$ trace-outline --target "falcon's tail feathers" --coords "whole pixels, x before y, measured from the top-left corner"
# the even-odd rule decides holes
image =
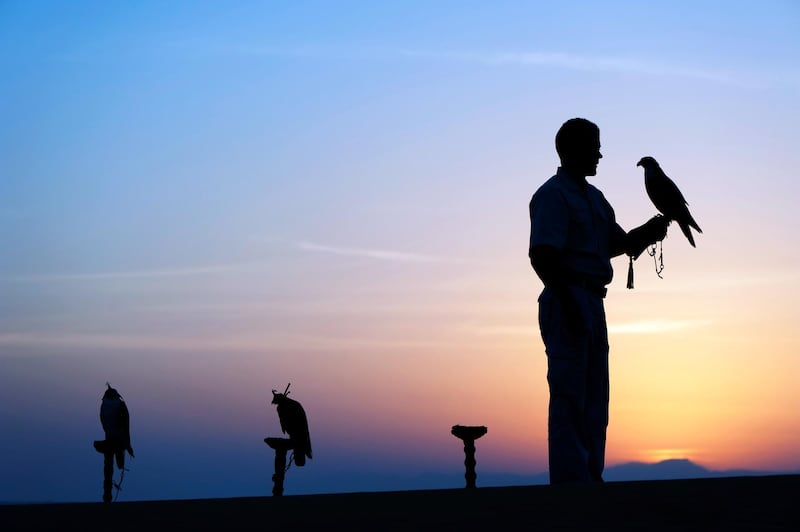
[[[683,233],[686,237],[691,245],[694,247],[696,247],[694,239],[691,233],[690,225],[686,222],[678,222],[681,229]]]
[[[700,234],[703,232],[697,223],[691,215],[690,213],[688,222],[690,226],[697,230]]]

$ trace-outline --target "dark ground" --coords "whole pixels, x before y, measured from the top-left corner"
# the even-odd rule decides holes
[[[32,530],[128,531],[187,530],[278,530],[288,532],[303,530],[487,530],[631,530],[652,531],[675,530],[739,530],[743,531],[800,530],[800,475],[606,483],[602,485],[543,486],[390,492],[224,499],[135,502],[20,505],[0,506],[0,527],[3,531]]]

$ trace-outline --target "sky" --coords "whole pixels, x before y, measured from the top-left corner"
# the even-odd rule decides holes
[[[537,297],[542,288],[527,259],[530,196],[559,166],[552,139],[565,119],[584,116],[600,126],[603,158],[592,183],[603,191],[626,230],[657,214],[645,193],[639,158],[651,154],[681,189],[703,231],[693,249],[673,224],[663,244],[663,279],[647,254],[635,262],[635,290],[626,290],[626,257],[613,259],[616,274],[605,300],[610,339],[611,396],[607,465],[685,458],[712,470],[800,471],[800,338],[800,249],[797,245],[800,153],[800,4],[793,1],[530,2],[498,1],[29,2],[3,0],[0,8],[0,501],[95,501],[102,495],[102,460],[90,443],[103,437],[98,408],[107,381],[119,390],[130,408],[134,458],[120,500],[269,495],[273,456],[262,439],[282,436],[269,391],[287,386],[308,412],[314,459],[287,474],[286,494],[340,491],[389,489],[398,483],[426,489],[438,474],[446,486],[463,486],[463,446],[449,432],[452,425],[486,425],[489,431],[477,444],[478,486],[482,471],[531,475],[547,471],[547,364],[537,322]]]

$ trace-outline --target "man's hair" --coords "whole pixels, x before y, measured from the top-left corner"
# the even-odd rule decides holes
[[[557,133],[555,139],[555,146],[560,158],[573,154],[576,150],[584,147],[599,136],[599,127],[589,120],[582,118],[573,118],[564,122]]]

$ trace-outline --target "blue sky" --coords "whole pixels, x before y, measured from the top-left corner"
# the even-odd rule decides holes
[[[607,304],[613,351],[609,462],[687,457],[712,469],[798,470],[800,422],[794,408],[775,413],[774,404],[798,405],[795,325],[800,272],[795,213],[800,74],[800,7],[794,2],[423,2],[1,2],[0,20],[0,421],[3,425],[0,500],[93,500],[101,461],[85,443],[101,436],[97,412],[106,380],[118,387],[131,407],[139,480],[129,479],[138,498],[261,494],[264,438],[278,430],[269,391],[291,381],[312,422],[315,457],[297,484],[314,493],[314,477],[344,467],[373,474],[454,469],[460,486],[461,451],[447,431],[453,423],[489,425],[481,463],[492,471],[538,473],[546,469],[546,382],[534,302],[541,286],[526,261],[530,194],[558,167],[552,136],[564,120],[581,115],[600,124],[604,157],[595,181],[628,229],[656,213],[645,196],[638,158],[652,154],[681,188],[704,232],[694,250],[672,229],[664,245],[665,279],[657,279],[648,260],[637,260],[635,291],[624,290],[625,262],[619,259]],[[209,488],[197,490],[197,463],[216,463],[221,455],[238,457],[205,474]],[[759,428],[731,441],[730,432],[742,423]],[[49,488],[29,482],[65,470]]]

